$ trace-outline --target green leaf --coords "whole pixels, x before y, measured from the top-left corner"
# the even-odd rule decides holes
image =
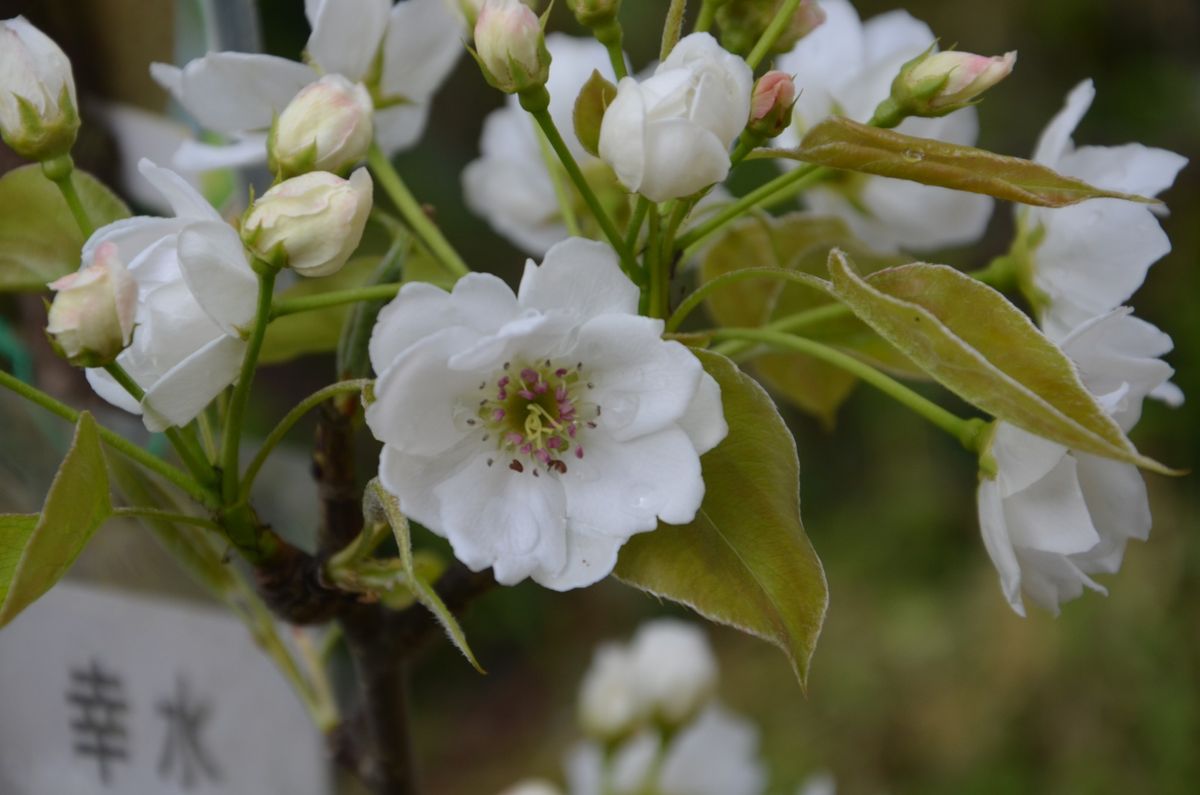
[[[738,222],[707,252],[701,264],[701,279],[706,282],[737,271],[757,267],[770,267],[823,276],[829,251],[835,247],[849,248],[873,269],[901,263],[901,259],[873,253],[860,243],[842,220],[796,213],[777,218],[749,217]],[[779,279],[755,278],[730,284],[714,291],[708,298],[709,309],[719,324],[730,327],[756,327],[816,310],[835,307],[837,302],[823,291]],[[771,390],[831,427],[839,407],[849,395],[858,380],[844,370],[809,356],[793,353],[770,353],[754,359],[754,370]],[[905,376],[922,375],[911,363],[850,313],[843,311],[803,326],[800,333],[860,356],[879,366]]]
[[[112,513],[106,470],[97,425],[89,412],[80,414],[72,444],[51,486],[41,513],[30,530],[28,516],[7,516],[0,518],[0,528],[4,534],[0,557],[0,628],[5,625],[48,590],[65,574],[95,531]]]
[[[330,352],[337,348],[342,329],[353,307],[349,304],[282,316],[273,321],[268,327],[260,358],[263,364],[281,363],[306,355]],[[380,257],[360,257],[352,260],[338,272],[325,277],[309,279],[303,278],[277,296],[277,300],[292,299],[357,288],[366,285],[379,261]]]
[[[600,129],[604,114],[617,94],[617,87],[603,77],[598,70],[593,70],[576,99],[573,110],[573,125],[576,136],[585,151],[594,156],[598,156]]]
[[[39,165],[33,164],[14,169],[0,177],[0,292],[45,291],[47,283],[78,269],[84,238],[57,186],[44,176]],[[127,206],[95,178],[85,172],[74,170],[72,178],[91,222],[97,228],[130,215]]]
[[[696,351],[706,371],[718,382],[730,435],[701,459],[707,494],[694,522],[682,526],[660,525],[655,531],[633,536],[622,548],[614,574],[621,580],[655,595],[687,605],[710,620],[734,626],[778,645],[786,653],[802,686],[806,681],[809,664],[826,613],[828,594],[823,568],[803,529],[799,509],[799,467],[794,440],[768,395],[729,360],[712,352]]]
[[[410,527],[407,517],[401,512],[397,501],[376,479],[368,485],[368,493],[382,508],[392,529],[399,551],[399,557],[407,582],[407,586],[418,601],[430,611],[441,625],[452,643],[479,673],[486,673],[477,660],[468,643],[465,634],[454,615],[446,606],[432,585],[431,568],[424,558],[420,566],[414,564]]]
[[[993,153],[982,149],[907,135],[858,123],[842,117],[831,117],[814,126],[795,149],[758,150],[749,156],[754,159],[782,157],[834,168],[914,181],[920,183],[987,195],[1035,206],[1062,207],[1092,198],[1117,198],[1146,203],[1158,203],[1145,197],[1103,190],[1077,179],[1065,176],[1032,161]]]
[[[1168,474],[1172,471],[1139,454],[1114,420],[1103,409],[1081,381],[1073,362],[998,291],[948,266],[918,263],[883,270],[862,279],[844,252],[833,251],[828,262],[835,289],[856,314],[950,390],[994,416],[1073,449],[1124,461]]]

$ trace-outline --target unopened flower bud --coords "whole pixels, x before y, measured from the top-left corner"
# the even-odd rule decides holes
[[[366,169],[360,168],[347,180],[327,172],[313,172],[289,179],[273,187],[255,202],[246,215],[242,228],[242,239],[248,250],[259,260],[275,268],[290,267],[302,276],[314,277],[332,274],[343,266],[358,246],[372,205],[373,183]]]
[[[716,10],[715,18],[719,27],[721,43],[726,49],[743,56],[751,52],[777,14],[784,0],[728,0]],[[815,0],[803,0],[767,55],[777,55],[790,51],[798,41],[811,32],[825,21],[825,13]]]
[[[352,82],[338,74],[329,74],[306,86],[296,95],[276,120],[269,139],[268,150],[271,170],[283,179],[312,171],[327,171],[343,175],[365,157],[373,139],[373,105],[369,92],[362,84]]]
[[[486,0],[477,19],[474,35],[477,58],[488,82],[505,93],[517,93],[536,87],[544,86],[548,78],[551,57],[546,47],[542,25],[535,13],[519,0]]]
[[[7,145],[23,157],[34,160],[47,160],[68,154],[73,146],[79,126],[75,88],[69,59],[53,41],[21,16],[0,22],[0,134]]]
[[[620,10],[621,0],[567,0],[567,4],[580,24],[590,28],[599,27],[612,23],[616,18]]]
[[[774,138],[782,133],[790,124],[792,116],[792,109],[796,101],[796,91],[793,79],[789,74],[776,70],[772,70],[763,75],[756,83],[752,97],[750,118],[746,127],[750,132],[764,139]]]
[[[1009,52],[1002,56],[990,57],[956,51],[934,52],[930,49],[905,64],[893,82],[891,96],[876,109],[875,122],[881,126],[893,127],[907,116],[937,117],[945,115],[972,104],[988,89],[1000,82],[1012,72],[1017,58],[1016,52]]]
[[[138,291],[136,283],[119,258],[116,245],[106,241],[97,247],[91,264],[48,285],[58,293],[50,306],[46,331],[57,351],[75,366],[97,367],[112,363],[120,352],[129,345],[133,333]]]

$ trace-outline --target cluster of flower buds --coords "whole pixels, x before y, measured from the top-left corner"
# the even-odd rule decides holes
[[[123,349],[129,345],[133,334],[138,292],[137,285],[121,261],[115,243],[107,242],[97,247],[92,263],[87,267],[58,279],[49,285],[57,294],[49,309],[46,331],[57,352],[75,366],[97,367],[112,363]]]
[[[5,87],[0,93],[0,134],[6,144],[22,157],[42,161],[68,155],[73,145],[79,128],[75,87],[69,59],[53,41],[21,17],[0,22],[0,84]]]
[[[943,116],[975,103],[984,92],[1008,76],[1014,68],[1017,56],[1016,51],[992,57],[956,51],[933,52],[933,47],[905,64],[893,82],[889,98],[884,100],[876,110],[873,121],[877,126],[894,127],[908,116],[931,117]]]
[[[324,171],[312,172],[286,180],[270,189],[251,206],[242,223],[242,241],[257,262],[276,269],[290,268],[303,276],[314,277],[329,275],[340,269],[358,246],[372,205],[373,182],[365,169],[357,169],[348,180]]]
[[[516,94],[543,87],[548,79],[551,58],[546,46],[543,23],[531,9],[519,0],[486,0],[479,13],[474,30],[475,54],[487,81],[496,88],[510,94]]]
[[[715,18],[719,27],[721,44],[727,49],[741,55],[749,54],[778,13],[785,0],[718,0]],[[789,52],[799,40],[808,35],[825,21],[825,13],[815,0],[802,0],[781,34],[767,54],[776,55]]]
[[[374,108],[369,92],[361,83],[355,83],[338,74],[329,74],[308,85],[297,94],[275,121],[270,135],[268,149],[270,169],[278,178],[284,179],[313,171],[326,171],[343,175],[365,158],[374,138],[373,116]]]

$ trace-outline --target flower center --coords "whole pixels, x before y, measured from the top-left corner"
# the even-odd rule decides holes
[[[488,459],[488,466],[508,459],[508,468],[518,473],[529,471],[537,478],[540,470],[561,474],[568,472],[568,461],[584,459],[583,439],[585,431],[596,427],[601,411],[599,406],[584,399],[593,384],[587,380],[582,361],[571,366],[544,360],[538,363],[508,362],[489,379],[480,384],[481,398],[465,419],[469,427],[483,430],[483,441],[496,444],[498,457]]]

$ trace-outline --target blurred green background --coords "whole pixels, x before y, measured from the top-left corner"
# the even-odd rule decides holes
[[[1005,604],[976,530],[973,462],[954,444],[878,394],[862,388],[850,399],[832,433],[785,409],[799,439],[805,523],[828,572],[832,603],[805,697],[775,649],[725,628],[710,629],[722,662],[724,700],[760,725],[774,792],[790,792],[814,769],[832,770],[843,793],[1191,793],[1200,785],[1200,497],[1196,477],[1148,479],[1156,523],[1149,544],[1132,544],[1108,598],[1089,593],[1054,619],[1039,613],[1020,620]],[[986,54],[1019,49],[1018,70],[981,105],[981,147],[1027,157],[1042,126],[1079,79],[1094,77],[1099,96],[1075,138],[1089,144],[1147,143],[1180,152],[1193,160],[1165,198],[1172,212],[1163,222],[1175,245],[1133,301],[1138,313],[1174,336],[1177,384],[1200,400],[1200,170],[1200,6],[1193,0],[1011,0],[1007,3],[910,1],[905,8],[930,24],[943,43]],[[431,794],[488,794],[527,774],[559,775],[561,754],[575,738],[573,693],[598,640],[627,637],[645,616],[682,612],[612,582],[583,591],[557,595],[528,584],[491,593],[469,613],[464,626],[490,675],[480,678],[444,644],[428,650],[416,668],[414,686],[419,755]],[[129,0],[0,0],[0,19],[24,12],[64,43],[76,61],[81,90],[161,109],[164,98],[144,75],[146,61],[172,58],[172,4]],[[523,258],[463,209],[458,174],[474,155],[484,113],[502,102],[467,57],[438,96],[423,145],[399,158],[400,169],[474,267],[514,276]],[[23,424],[24,409],[3,397],[0,509],[35,509],[56,459],[52,442],[65,428]],[[118,528],[82,561],[78,574],[119,584],[187,591],[180,575],[145,549],[135,528]],[[1176,412],[1150,404],[1134,438],[1145,452],[1176,467],[1200,464],[1200,413],[1191,402]],[[51,359],[39,333],[44,316],[37,299],[6,297],[0,310],[35,354],[39,383],[79,405],[95,405],[80,377]],[[254,410],[263,429],[300,394],[328,382],[333,368],[326,357],[309,357],[269,372]],[[307,34],[300,0],[261,0],[259,21],[266,50],[295,58]],[[624,15],[630,49],[639,67],[655,54],[665,0],[627,0]],[[970,269],[1008,248],[1010,208],[999,207],[985,240],[967,252],[947,252],[941,260]],[[273,481],[292,485],[305,469],[306,428],[295,435],[294,455],[274,467]],[[269,518],[304,535],[307,515],[285,496],[263,507]],[[111,174],[111,148],[90,136],[77,157],[91,170]],[[858,0],[863,18],[897,7],[893,2]],[[551,27],[579,32],[560,7]]]

